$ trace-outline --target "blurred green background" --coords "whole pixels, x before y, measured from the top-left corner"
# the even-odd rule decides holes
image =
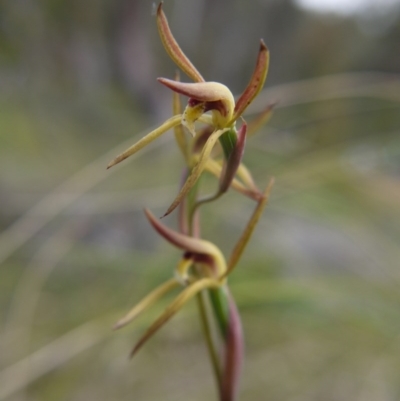
[[[158,76],[173,77],[175,67],[160,45],[151,1],[115,0],[2,0],[0,8],[0,400],[216,400],[213,380],[193,301],[151,340],[132,362],[126,358],[134,342],[168,301],[161,302],[128,328],[114,334],[110,328],[139,298],[170,276],[181,253],[161,240],[150,228],[141,211],[146,206],[161,215],[176,194],[183,163],[170,132],[124,163],[106,172],[105,166],[117,154],[171,114],[171,93],[155,81]],[[273,100],[278,102],[271,122],[248,142],[244,159],[262,188],[273,175],[276,181],[270,202],[255,235],[230,283],[243,317],[247,355],[242,382],[241,400],[399,401],[400,395],[400,2],[372,1],[348,13],[320,12],[302,7],[307,1],[269,0],[247,1],[167,0],[163,6],[176,38],[206,79],[223,82],[238,94],[246,85],[254,65],[261,36],[271,51],[270,70],[265,89],[245,116],[249,121]],[[255,205],[232,191],[221,200],[203,208],[203,235],[229,253]],[[210,177],[205,186],[211,191],[216,182]],[[172,227],[176,224],[174,215],[165,220]]]

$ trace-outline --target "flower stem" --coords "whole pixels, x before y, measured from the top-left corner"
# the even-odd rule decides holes
[[[220,398],[222,393],[222,370],[217,349],[217,344],[216,344],[212,334],[212,326],[210,313],[210,309],[207,304],[206,291],[201,291],[197,296],[197,301],[201,323],[213,371],[217,385]],[[199,186],[200,178],[193,188],[192,188],[187,197],[187,210],[189,235],[194,236],[198,235],[199,227],[196,227],[195,220],[196,216],[195,209],[196,211],[197,191]]]
[[[211,330],[211,323],[209,314],[206,302],[206,295],[205,291],[201,291],[197,297],[199,311],[202,324],[203,331],[209,353],[214,374],[217,384],[217,385],[220,390],[222,383],[222,375],[220,363],[217,352],[212,335]]]
[[[227,337],[226,336],[229,324],[229,307],[227,295],[227,290],[224,286],[220,288],[212,289],[208,290],[211,302],[216,319],[223,338]]]

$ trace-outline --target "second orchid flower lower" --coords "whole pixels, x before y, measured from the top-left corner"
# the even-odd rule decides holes
[[[233,250],[228,263],[219,248],[210,242],[183,234],[170,229],[159,221],[149,210],[145,209],[145,213],[151,225],[166,240],[184,252],[175,270],[175,276],[163,283],[151,292],[137,304],[122,318],[115,324],[114,328],[118,329],[128,324],[168,293],[180,287],[184,288],[139,339],[131,351],[131,357],[192,298],[204,290],[210,290],[210,298],[214,305],[217,315],[217,321],[226,343],[224,360],[222,366],[215,355],[214,367],[218,380],[221,401],[233,401],[238,388],[238,376],[241,369],[243,354],[243,344],[241,324],[235,303],[226,284],[228,275],[232,272],[244,250],[267,203],[273,183],[272,179],[258,202],[253,214]]]

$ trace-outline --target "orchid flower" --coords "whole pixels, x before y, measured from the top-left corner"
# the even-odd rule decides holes
[[[174,128],[179,145],[183,151],[191,172],[181,190],[164,215],[171,213],[193,187],[204,170],[208,171],[220,178],[220,185],[218,191],[211,199],[217,198],[231,186],[256,200],[260,199],[262,195],[256,187],[241,163],[247,131],[247,126],[245,122],[237,132],[236,127],[236,121],[240,119],[246,109],[263,87],[267,74],[269,62],[269,53],[265,43],[261,40],[255,69],[248,85],[236,102],[230,90],[222,83],[206,81],[182,51],[171,33],[161,2],[157,9],[157,24],[161,40],[168,54],[180,69],[195,82],[186,83],[165,78],[158,78],[159,82],[176,93],[188,97],[188,102],[183,112],[174,106],[174,115],[111,161],[107,168],[114,166],[132,155],[169,130]],[[199,154],[191,154],[188,150],[182,132],[177,133],[180,127],[184,127],[192,134],[194,142],[198,136],[195,125],[196,121],[202,122],[213,128]],[[215,162],[209,157],[218,139],[223,149],[225,158],[224,166],[219,162]],[[265,115],[270,114],[268,108]]]
[[[153,323],[137,342],[131,352],[131,357],[141,348],[143,344],[167,322],[192,298],[202,290],[224,288],[227,276],[232,272],[244,250],[267,203],[274,180],[271,180],[258,203],[242,235],[234,248],[228,263],[219,248],[211,242],[186,235],[175,231],[162,224],[149,210],[145,209],[145,214],[153,228],[165,239],[177,248],[182,249],[184,253],[175,271],[175,276],[162,284],[145,297],[114,325],[114,329],[122,328],[132,321],[166,294],[179,287],[185,287],[180,293],[167,307],[164,311]],[[203,268],[195,274],[191,274],[191,268],[195,265]]]
[[[134,319],[142,312],[153,304],[164,295],[179,286],[184,286],[183,290],[168,306],[163,313],[149,328],[136,344],[131,353],[132,357],[150,337],[181,309],[184,304],[194,296],[204,289],[217,288],[223,285],[226,280],[227,266],[225,259],[221,252],[215,245],[210,242],[192,237],[173,231],[161,223],[149,210],[145,209],[145,213],[149,221],[156,231],[168,241],[175,246],[185,251],[185,252],[175,271],[175,277],[167,281],[155,289],[132,309],[121,319],[114,326],[115,329],[123,327]],[[200,277],[190,274],[189,270],[194,263],[203,267],[204,276]]]

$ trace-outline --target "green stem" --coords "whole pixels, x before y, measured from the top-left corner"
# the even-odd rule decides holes
[[[211,362],[212,367],[220,395],[221,394],[222,388],[222,371],[217,349],[217,345],[214,340],[212,334],[210,310],[207,306],[206,292],[202,291],[197,296],[197,300],[201,324],[203,329],[204,336]],[[188,206],[188,219],[189,235],[193,235],[194,216],[199,180],[189,193],[187,198]]]
[[[199,310],[202,324],[203,331],[208,349],[215,378],[217,382],[219,389],[221,388],[222,380],[222,375],[220,363],[217,351],[214,342],[212,335],[211,328],[211,323],[209,314],[208,309],[206,303],[207,302],[204,290],[197,296],[198,306]]]
[[[208,290],[209,295],[213,309],[222,337],[225,338],[228,330],[229,320],[229,307],[226,289],[225,287]]]

